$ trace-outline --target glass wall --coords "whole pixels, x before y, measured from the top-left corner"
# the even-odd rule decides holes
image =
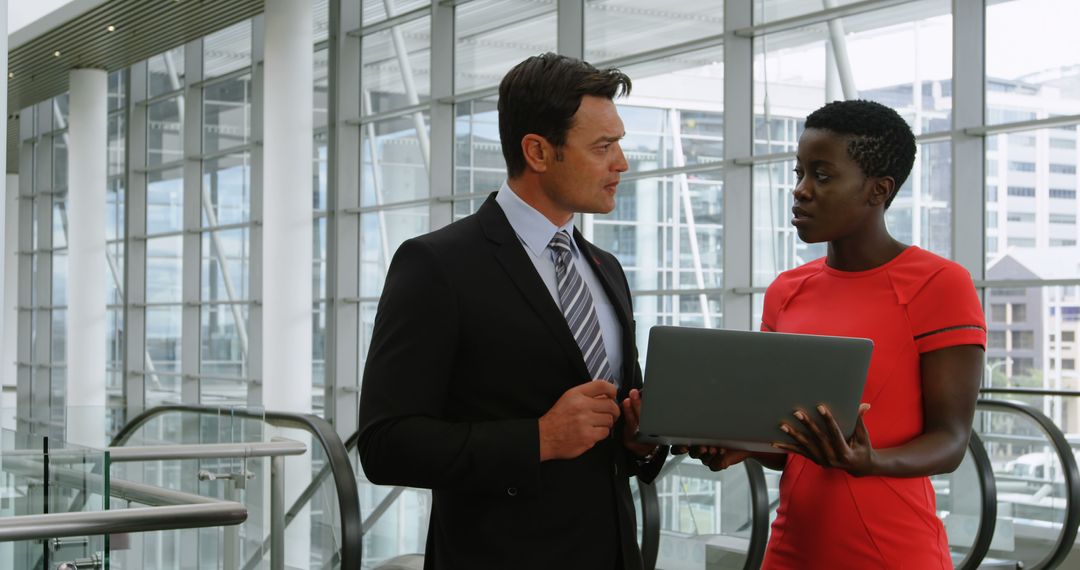
[[[584,236],[618,257],[631,284],[642,360],[650,326],[658,324],[757,329],[763,291],[779,273],[825,255],[824,245],[802,244],[789,222],[795,153],[806,115],[829,100],[861,98],[895,107],[918,135],[916,167],[886,215],[895,237],[965,264],[983,295],[989,327],[986,387],[1080,391],[1076,370],[1080,275],[1080,53],[1071,43],[1080,8],[1073,0],[987,0],[984,35],[958,25],[950,0],[873,1],[759,0],[744,5],[705,0],[658,5],[644,0],[581,0],[582,21],[559,20],[559,2],[524,0],[310,0],[314,16],[313,247],[313,374],[315,412],[348,427],[354,419],[333,418],[333,399],[356,392],[388,263],[401,242],[471,214],[505,179],[496,112],[497,82],[516,62],[547,50],[583,56],[597,66],[618,66],[633,78],[633,94],[616,102],[627,132],[622,143],[628,162],[612,214],[579,217]],[[261,15],[181,45],[109,75],[107,230],[107,367],[111,402],[151,405],[169,402],[260,405],[252,364],[261,360],[252,316],[258,312],[261,101]],[[66,259],[67,97],[62,95],[21,110],[19,208],[27,225],[20,238],[19,392],[32,407],[20,418],[43,429],[63,424],[67,290],[83,276],[68,276]],[[678,474],[690,500],[671,481],[663,488],[666,544],[676,546],[694,521],[720,533],[724,526],[716,498],[728,482],[688,468]],[[364,554],[369,564],[423,549],[430,495],[408,490],[371,530]],[[1029,398],[1072,437],[1080,437],[1080,404],[1070,395]],[[953,48],[985,36],[985,63],[975,85],[953,66]],[[998,446],[991,458],[1000,473],[1016,469],[1022,453]],[[361,482],[364,508],[375,508],[391,491]],[[955,224],[972,210],[983,217],[983,232]],[[957,128],[958,116],[979,108],[984,120]],[[344,370],[331,355],[345,347],[356,357]],[[356,282],[356,292],[339,292],[338,269]],[[355,309],[358,323],[336,325],[343,306]],[[973,139],[983,146],[979,161],[962,152]],[[963,174],[984,171],[981,187]],[[356,233],[334,231],[352,223]]]

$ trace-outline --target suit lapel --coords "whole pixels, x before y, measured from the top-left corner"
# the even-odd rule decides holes
[[[501,209],[495,201],[493,193],[478,210],[477,215],[486,236],[495,248],[495,257],[526,300],[550,331],[561,348],[579,372],[583,381],[588,380],[590,375],[582,357],[580,349],[574,339],[563,314],[552,298]]]

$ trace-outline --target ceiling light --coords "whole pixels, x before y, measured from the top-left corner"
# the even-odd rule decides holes
[[[59,57],[61,56],[61,52],[58,50],[53,52],[55,53],[53,54],[55,57]]]
[[[13,72],[9,72],[8,77],[9,79],[14,77],[14,73]]]
[[[114,27],[116,26],[110,25],[106,28],[108,32],[113,32],[117,29]]]

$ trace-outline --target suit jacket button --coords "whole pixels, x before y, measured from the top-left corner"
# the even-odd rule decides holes
[[[517,488],[513,487],[510,487],[506,489],[507,495],[511,496],[512,497],[517,496],[518,492]]]

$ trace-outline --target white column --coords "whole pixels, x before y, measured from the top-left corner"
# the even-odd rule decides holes
[[[313,209],[312,204],[313,146],[313,27],[310,3],[291,0],[267,0],[265,8],[264,58],[262,264],[262,323],[263,403],[266,409],[277,411],[310,412],[312,399],[312,341],[313,301],[312,278]],[[286,565],[307,568],[310,543],[309,510],[305,509],[288,528],[286,539]],[[310,452],[304,456],[288,458],[285,462],[286,505],[291,505],[310,478]],[[284,434],[297,439],[298,433]]]
[[[101,408],[106,404],[106,287],[107,271],[105,219],[107,148],[107,72],[97,69],[71,70],[70,80],[68,174],[68,269],[67,387],[66,396],[68,441],[91,446],[105,446],[105,416]]]

